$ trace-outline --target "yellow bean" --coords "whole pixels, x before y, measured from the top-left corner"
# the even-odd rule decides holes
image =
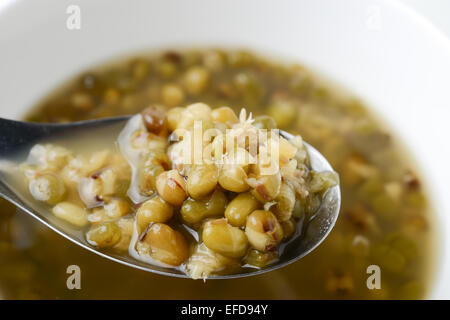
[[[120,199],[113,199],[106,204],[104,205],[104,209],[107,216],[111,219],[117,219],[124,216],[130,212],[131,210],[129,203],[127,201]]]
[[[240,269],[240,261],[237,261],[237,259],[229,258],[210,249],[203,243],[201,243],[193,248],[192,253],[185,265],[187,274],[193,279],[205,279],[212,274],[217,273],[221,273],[234,272]]]
[[[88,222],[87,212],[81,207],[72,203],[68,202],[61,202],[54,206],[52,211],[55,216],[72,224],[76,226],[81,227],[85,226]]]
[[[122,251],[128,251],[134,229],[134,218],[128,217],[124,218],[122,218],[117,221],[117,224],[120,229],[121,233],[121,236],[119,241],[114,245],[114,249]]]
[[[266,115],[263,115],[255,117],[255,122],[254,120],[253,125],[259,129],[268,129],[268,130],[277,128],[277,125],[275,121],[272,117]]]
[[[281,137],[280,136],[278,145],[279,149],[278,151],[279,153],[279,160],[280,164],[286,164],[290,159],[294,158],[297,152],[297,148],[293,145],[287,140]]]
[[[247,238],[244,232],[239,228],[229,225],[225,219],[218,219],[216,220],[208,221],[204,226],[202,234],[202,239],[204,243],[208,248],[225,256],[232,258],[239,258],[245,255],[248,244]]]
[[[171,108],[167,113],[167,117],[168,127],[170,131],[173,131],[177,129],[178,128],[178,124],[180,120],[185,109],[186,108],[180,107],[174,107],[176,108]]]
[[[178,128],[188,129],[193,127],[195,121],[199,121],[206,120],[211,121],[211,108],[207,105],[203,103],[195,103],[186,107],[185,111],[182,113],[181,117],[178,121],[177,129]]]
[[[170,107],[179,105],[184,102],[185,98],[185,95],[183,90],[179,85],[175,84],[167,84],[162,87],[161,92],[162,97],[162,102],[166,105]]]
[[[288,127],[296,117],[297,110],[297,106],[293,103],[289,101],[283,101],[278,101],[271,105],[267,110],[268,115],[272,117],[276,121],[278,128],[284,129]]]
[[[162,199],[161,197],[155,196],[142,204],[139,208],[136,214],[137,220],[140,227],[140,230],[144,230],[150,223],[163,223],[167,222],[172,218],[173,214],[173,207]]]
[[[35,199],[40,201],[44,201],[49,204],[55,204],[63,200],[66,194],[66,189],[64,184],[62,180],[57,175],[48,173],[49,174],[43,174],[37,178],[30,181],[29,186],[30,192]]]
[[[214,71],[222,71],[226,64],[226,59],[225,55],[221,52],[216,50],[206,52],[203,56],[203,63],[209,70]]]
[[[73,158],[73,154],[67,149],[63,147],[57,146],[50,144],[37,144],[32,147],[30,151],[29,156],[33,161],[39,168],[55,172],[63,168]]]
[[[156,189],[156,177],[170,167],[170,160],[168,156],[165,151],[157,149],[159,150],[151,150],[149,151],[144,163],[139,167],[140,171],[139,176],[139,188],[141,193],[147,195],[152,195]]]
[[[197,95],[201,93],[205,90],[208,85],[210,80],[210,76],[209,72],[206,68],[198,66],[190,68],[186,73],[184,78],[184,82],[187,90],[189,94],[193,95]]]
[[[187,190],[190,196],[195,199],[200,199],[208,195],[214,190],[217,185],[218,179],[218,168],[213,164],[205,164],[201,165],[194,165],[189,172],[187,183]]]
[[[278,244],[282,241],[283,237],[283,230],[281,226],[275,216],[270,211],[260,210],[256,210],[249,215],[247,219],[245,231],[249,242],[253,247],[260,251],[264,252],[272,250],[276,248]]]
[[[187,260],[189,254],[187,242],[181,233],[162,223],[156,223],[151,225],[143,239],[150,247],[150,256],[154,259],[170,265],[177,266]]]
[[[142,169],[142,171],[139,175],[139,189],[140,193],[144,194],[149,196],[153,194],[156,189],[156,179],[158,175],[164,172],[164,168],[160,165],[156,164],[148,164],[150,165],[145,165]]]
[[[248,192],[247,193],[243,193],[236,196],[228,205],[225,211],[225,216],[230,224],[237,227],[241,227],[245,226],[246,220],[248,215],[260,207],[260,202]]]
[[[211,117],[212,121],[217,122],[223,123],[230,127],[234,124],[238,123],[239,121],[235,113],[231,108],[227,107],[221,107],[211,111]]]
[[[227,200],[226,196],[220,189],[216,189],[209,198],[201,200],[196,200],[189,198],[184,202],[181,208],[180,212],[182,216],[183,220],[189,224],[194,224],[198,223],[202,220],[209,217],[215,217],[223,215],[226,206]]]
[[[119,227],[113,222],[104,222],[94,226],[87,232],[86,236],[87,240],[90,244],[100,248],[111,247],[118,243],[121,237],[121,231]]]
[[[257,179],[255,186],[251,190],[252,195],[254,195],[258,200],[262,202],[266,202],[274,200],[278,195],[280,191],[281,185],[281,177],[279,173],[271,175],[261,176]]]
[[[97,179],[98,179],[101,185],[101,191],[98,195],[102,198],[106,200],[107,197],[116,196],[126,196],[126,192],[129,186],[129,180],[125,178],[120,178],[116,168],[107,168],[101,172]]]
[[[337,173],[332,171],[317,172],[313,171],[311,173],[312,179],[310,182],[309,186],[310,190],[312,193],[316,193],[324,191],[339,184],[339,177]]]
[[[255,266],[259,268],[263,268],[272,263],[276,261],[278,257],[278,253],[276,250],[265,252],[261,252],[255,249],[251,249],[245,258],[245,262],[248,264]]]
[[[272,209],[277,218],[281,222],[286,221],[290,219],[295,206],[296,198],[294,190],[286,183],[282,183],[280,188],[280,192],[276,199],[277,203]]]
[[[186,184],[184,178],[179,174],[177,170],[171,170],[161,173],[156,179],[156,188],[160,197],[170,204],[177,206],[181,205],[187,197],[186,188]]]
[[[244,192],[248,190],[249,186],[246,180],[247,179],[247,175],[245,171],[241,166],[235,165],[224,165],[221,170],[218,181],[221,187],[227,190],[234,192]]]

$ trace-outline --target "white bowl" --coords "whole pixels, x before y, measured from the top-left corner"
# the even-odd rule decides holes
[[[414,155],[423,171],[433,196],[441,234],[438,262],[434,285],[430,298],[450,298],[450,274],[442,271],[450,269],[450,198],[447,193],[450,174],[448,163],[450,152],[446,139],[450,137],[448,86],[450,82],[450,43],[431,24],[411,10],[395,1],[369,0],[302,0],[298,1],[240,0],[215,1],[205,0],[176,1],[81,0],[75,1],[81,10],[81,30],[70,30],[66,27],[67,9],[74,2],[65,0],[17,1],[4,0],[0,5],[0,116],[18,118],[41,97],[70,76],[91,65],[112,57],[150,48],[208,45],[248,47],[258,52],[274,53],[301,62],[340,83],[365,100],[395,129]]]

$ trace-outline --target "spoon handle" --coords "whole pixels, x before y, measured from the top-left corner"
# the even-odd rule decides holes
[[[25,144],[31,143],[41,138],[48,136],[50,133],[46,126],[33,123],[29,123],[0,118],[0,154],[3,157],[16,150],[21,146]]]
[[[55,136],[64,134],[69,135],[81,131],[92,129],[98,127],[105,126],[120,122],[123,122],[129,118],[129,116],[122,116],[120,117],[108,118],[67,123],[60,124],[56,123],[40,123],[26,122],[0,118],[0,159],[5,157],[8,155],[17,151],[23,147]]]

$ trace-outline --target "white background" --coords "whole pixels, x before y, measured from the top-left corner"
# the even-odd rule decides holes
[[[429,20],[444,33],[450,38],[450,0],[399,0],[402,2],[410,6]]]
[[[450,146],[447,141],[450,136],[448,86],[450,82],[450,43],[411,10],[406,10],[395,1],[387,0],[265,0],[234,0],[220,1],[198,0],[133,1],[133,6],[129,0],[22,0],[0,15],[0,115],[7,117],[17,118],[45,92],[49,91],[69,76],[90,65],[122,53],[140,49],[149,44],[154,48],[169,47],[174,44],[219,43],[223,45],[246,46],[266,52],[276,47],[279,54],[302,62],[334,80],[375,107],[390,128],[396,128],[397,135],[417,161],[420,168],[427,168],[428,185],[433,186],[433,196],[442,236],[439,241],[445,250],[439,251],[439,270],[432,298],[450,298],[450,198],[448,193]],[[399,0],[425,17],[450,37],[450,0]],[[72,32],[65,29],[65,14],[67,5],[81,2],[87,13],[80,31]],[[362,28],[368,9],[379,9],[382,14],[382,28]],[[13,0],[0,0],[0,8]],[[272,17],[270,28],[266,17]],[[303,41],[292,41],[294,36]],[[254,14],[256,6],[259,14]]]

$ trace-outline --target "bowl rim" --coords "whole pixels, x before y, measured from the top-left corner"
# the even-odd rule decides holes
[[[450,39],[429,20],[407,4],[399,0],[379,0],[382,5],[394,9],[395,13],[407,17],[409,22],[421,28],[427,36],[444,51],[446,56],[450,57]],[[433,277],[429,280],[428,286],[429,290],[426,294],[425,298],[432,298],[443,299],[443,293],[441,280],[445,272],[444,268],[446,265],[442,262],[447,261],[447,265],[450,261],[450,257],[446,257],[438,253],[444,253],[442,250],[449,249],[443,246],[438,246],[435,250],[437,254],[433,259],[433,264],[431,272]],[[426,170],[419,170],[423,172],[423,179],[432,208],[444,208],[449,211],[447,202],[439,195],[433,191],[436,187],[431,184],[433,180]],[[433,227],[437,230],[436,240],[442,243],[446,242],[438,240],[444,239],[446,226],[439,221],[445,213],[434,214],[436,220]],[[4,0],[0,5],[0,16],[14,5],[21,4],[26,1],[20,0]],[[418,165],[419,169],[426,169],[419,161]],[[450,283],[450,278],[446,277],[448,286]],[[448,296],[450,288],[445,291]],[[404,141],[402,135],[400,141]],[[436,289],[440,286],[441,290]],[[409,144],[407,149],[410,149]]]
[[[444,224],[440,223],[441,215],[437,213],[437,208],[444,208],[448,210],[442,198],[432,191],[437,187],[432,185],[432,177],[428,175],[420,163],[418,165],[421,172],[424,172],[422,177],[427,191],[427,197],[431,200],[429,205],[434,217],[433,226],[437,233],[434,237],[433,242],[434,252],[432,257],[433,261],[432,270],[429,271],[431,277],[428,291],[425,297],[427,299],[446,299],[440,294],[442,290],[438,290],[438,286],[443,284],[439,281],[445,272],[445,266],[444,262],[450,258],[445,259],[444,255],[440,254],[444,252],[445,248],[445,228]],[[427,35],[439,44],[445,52],[450,60],[450,39],[435,25],[428,19],[406,3],[399,0],[381,0],[387,5],[392,7],[407,16],[412,22],[421,27],[426,31]]]

